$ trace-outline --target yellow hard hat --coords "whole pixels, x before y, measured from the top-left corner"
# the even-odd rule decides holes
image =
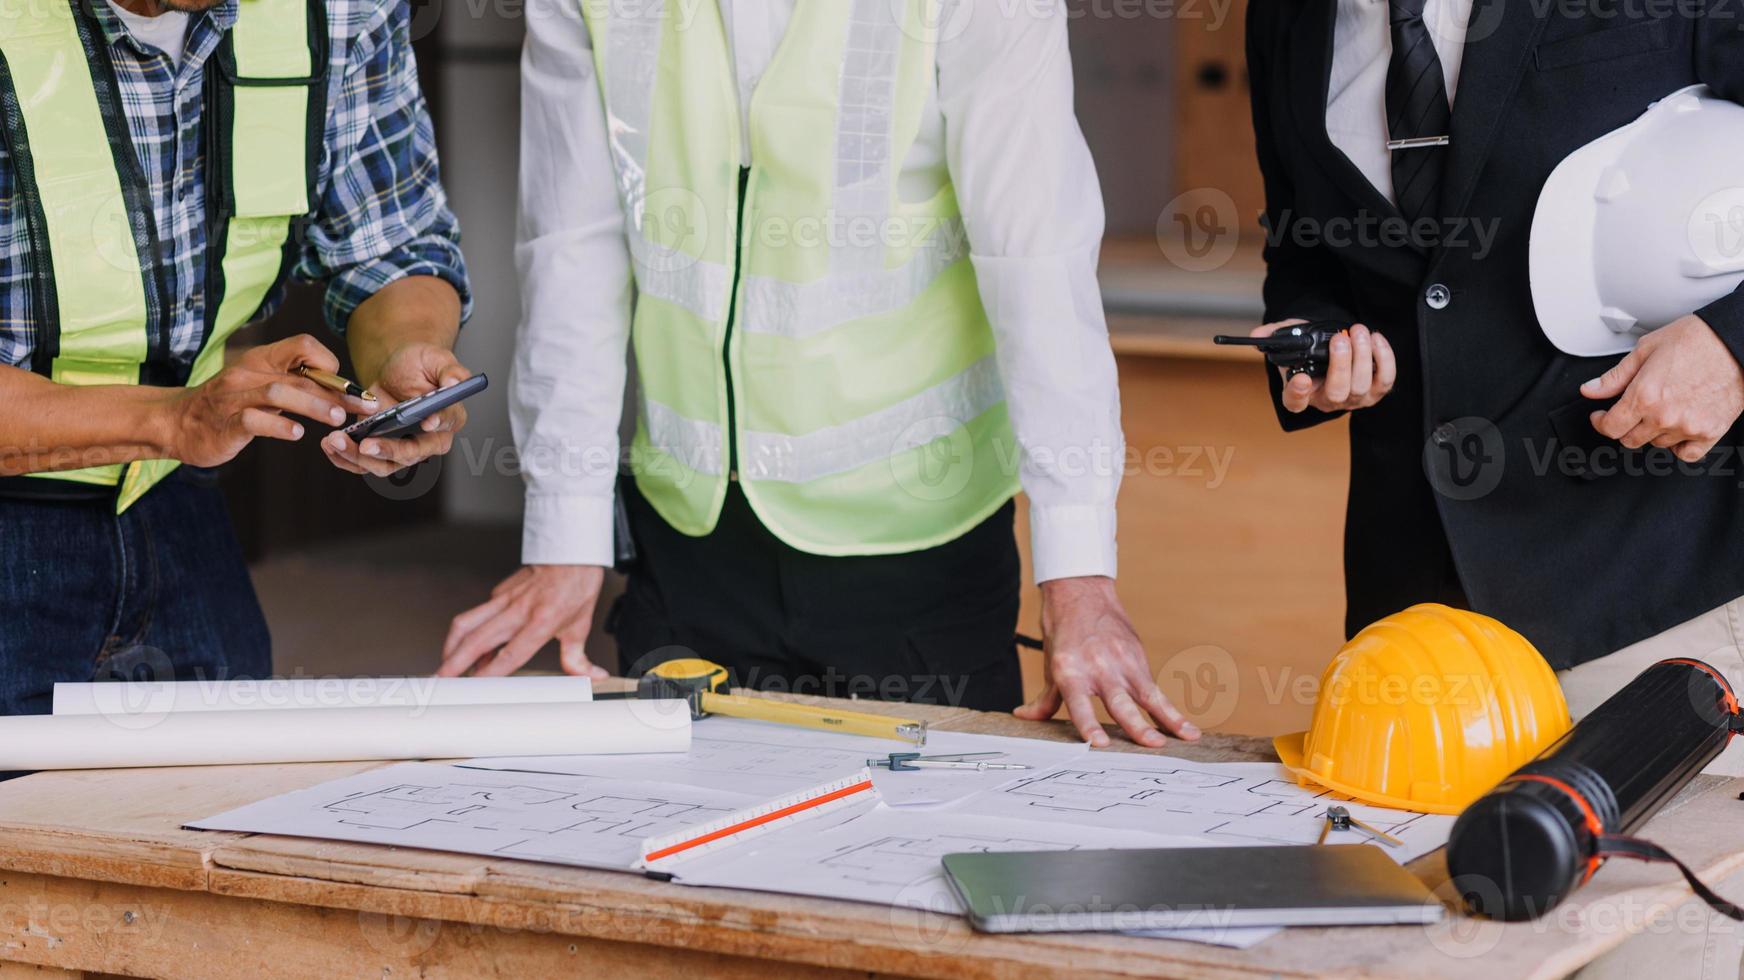
[[[1375,622],[1356,635],[1335,656],[1324,672],[1310,730],[1273,740],[1281,760],[1303,785],[1316,784],[1368,803],[1432,813],[1457,814],[1570,729],[1569,711],[1554,672],[1527,639],[1490,617],[1437,604],[1420,604]]]

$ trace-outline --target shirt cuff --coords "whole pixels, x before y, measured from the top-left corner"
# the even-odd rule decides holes
[[[522,563],[529,565],[595,565],[610,568],[614,563],[614,503],[611,497],[530,494],[526,496],[523,529]]]
[[[332,277],[325,292],[324,316],[335,334],[344,335],[350,317],[361,304],[392,283],[413,276],[432,276],[448,282],[456,291],[462,302],[461,323],[470,318],[473,302],[466,265],[456,244],[446,239],[427,239],[404,246],[386,256],[345,268]]]
[[[1042,508],[1034,506],[1033,501],[1030,511],[1031,545],[1036,584],[1056,579],[1089,576],[1115,577],[1117,572],[1116,511],[1113,506],[1075,505]]]

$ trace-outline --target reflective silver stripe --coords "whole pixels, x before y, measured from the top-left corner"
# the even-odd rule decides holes
[[[968,255],[967,234],[960,217],[940,222],[927,244],[916,250],[907,263],[895,268],[832,275],[810,283],[792,283],[764,276],[745,277],[746,307],[741,328],[752,333],[774,334],[796,338],[810,336],[851,320],[893,312],[912,304],[944,271]]]
[[[638,232],[629,232],[628,239],[630,243],[637,287],[640,293],[673,303],[710,323],[718,323],[726,318],[726,304],[731,284],[730,270],[724,265],[707,261],[647,240]]]
[[[756,431],[743,431],[740,443],[740,472],[746,479],[802,483],[845,472],[882,460],[947,436],[1005,399],[994,356],[988,355],[950,379],[888,408],[857,420],[798,436]]]
[[[668,406],[648,398],[644,394],[641,398],[640,410],[647,439],[652,446],[677,460],[696,473],[707,475],[719,475],[725,472],[722,460],[723,440],[721,427],[715,423],[687,418]]]
[[[903,37],[899,18],[907,5],[886,0],[851,0],[839,95],[833,220],[849,231],[846,241],[833,245],[832,274],[872,273],[883,268],[888,245],[881,240],[881,226],[889,211],[894,185],[891,176],[896,76]]]
[[[634,3],[618,3],[613,7],[603,47],[605,100],[610,150],[639,292],[673,303],[713,323],[723,319],[731,277],[726,267],[650,241],[645,225],[661,215],[650,215],[649,190],[646,185],[648,138],[664,24],[665,0],[640,0]]]
[[[620,198],[632,240],[639,236],[642,228],[645,197],[648,136],[664,22],[665,0],[643,0],[637,3],[612,5],[603,51],[605,103],[609,141]]]

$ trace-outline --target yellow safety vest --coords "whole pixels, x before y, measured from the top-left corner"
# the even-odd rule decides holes
[[[58,383],[74,385],[156,384],[193,386],[207,381],[222,368],[226,339],[252,319],[290,265],[293,222],[310,212],[320,135],[324,130],[323,82],[326,72],[326,14],[323,0],[240,0],[240,15],[206,68],[208,220],[207,302],[203,346],[185,377],[175,377],[167,348],[172,312],[160,272],[153,217],[101,28],[85,0],[44,0],[15,6],[0,23],[0,112],[31,239],[33,320],[37,327],[32,368]],[[118,487],[117,512],[125,510],[180,464],[172,460],[145,461],[33,476]]]
[[[730,479],[737,478],[763,524],[794,548],[826,555],[894,554],[947,543],[986,518],[1017,492],[1017,458],[994,352],[950,175],[942,163],[918,192],[913,174],[899,194],[901,164],[915,142],[934,78],[940,0],[825,0],[797,4],[789,28],[749,107],[750,167],[741,174],[741,118],[726,32],[717,5],[666,0],[580,0],[593,42],[638,292],[632,335],[642,398],[631,458],[639,487],[663,518],[681,532],[701,536],[714,528]]]

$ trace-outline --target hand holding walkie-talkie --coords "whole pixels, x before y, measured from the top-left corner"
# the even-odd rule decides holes
[[[1265,353],[1268,363],[1284,369],[1290,379],[1301,373],[1317,379],[1324,376],[1330,359],[1330,344],[1334,336],[1349,329],[1349,324],[1332,321],[1316,321],[1280,327],[1269,336],[1257,337],[1218,335],[1213,338],[1215,344],[1256,347]]]
[[[1390,392],[1397,378],[1398,361],[1388,339],[1360,324],[1322,320],[1318,321],[1290,321],[1261,328],[1249,336],[1216,336],[1216,344],[1256,347],[1266,355],[1268,366],[1280,372],[1283,384],[1278,396],[1282,410],[1294,414],[1312,408],[1324,413],[1352,411],[1374,406]]]

